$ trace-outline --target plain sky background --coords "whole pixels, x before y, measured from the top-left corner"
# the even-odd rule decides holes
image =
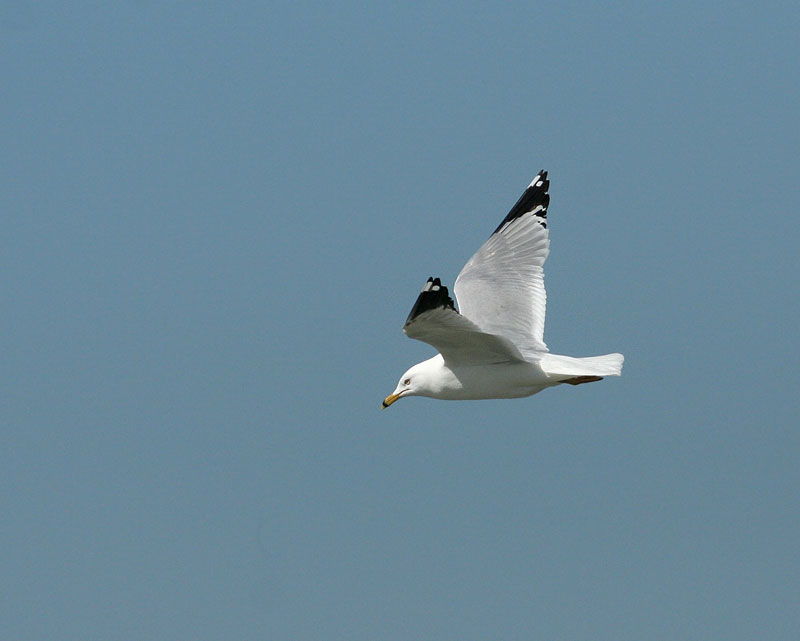
[[[800,11],[796,2],[549,3],[27,2],[0,3],[0,180],[2,332],[0,336],[0,638],[19,641],[115,639],[440,640],[786,640],[800,638],[800,429],[798,425]],[[547,342],[553,351],[575,355],[624,352],[624,377],[513,401],[447,402],[411,398],[379,411],[406,367],[434,353],[399,330],[423,282],[432,274],[450,283],[541,167],[551,174]]]

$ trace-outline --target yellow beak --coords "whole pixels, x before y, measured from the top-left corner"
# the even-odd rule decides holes
[[[386,409],[388,407],[400,398],[400,394],[392,394],[387,396],[382,403],[382,409]]]

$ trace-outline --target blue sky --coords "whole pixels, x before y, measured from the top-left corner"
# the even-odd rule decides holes
[[[0,637],[11,639],[650,639],[788,639],[800,636],[798,353],[797,171],[800,142],[796,3],[546,3],[385,5],[365,3],[27,3],[20,0],[0,4],[2,281],[3,318],[0,428]],[[433,354],[429,346],[406,339],[399,328],[428,275],[450,283],[541,167],[551,171],[547,343],[554,352],[583,356],[620,350],[627,358],[623,377],[515,401],[446,402],[410,398],[381,413],[380,402],[408,366]]]

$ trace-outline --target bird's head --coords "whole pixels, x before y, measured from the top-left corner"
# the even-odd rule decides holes
[[[394,392],[385,398],[382,404],[383,410],[401,398],[408,396],[427,396],[431,391],[432,364],[429,360],[413,366],[404,373],[400,379]]]
[[[383,400],[383,409],[385,409],[398,400],[406,396],[413,396],[419,394],[420,381],[422,380],[421,374],[417,370],[417,365],[413,367],[400,377],[400,381],[397,384],[397,388]]]

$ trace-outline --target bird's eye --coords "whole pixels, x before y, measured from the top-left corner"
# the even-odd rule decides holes
[[[403,382],[404,385],[409,385],[410,383],[410,378],[406,378]]]

